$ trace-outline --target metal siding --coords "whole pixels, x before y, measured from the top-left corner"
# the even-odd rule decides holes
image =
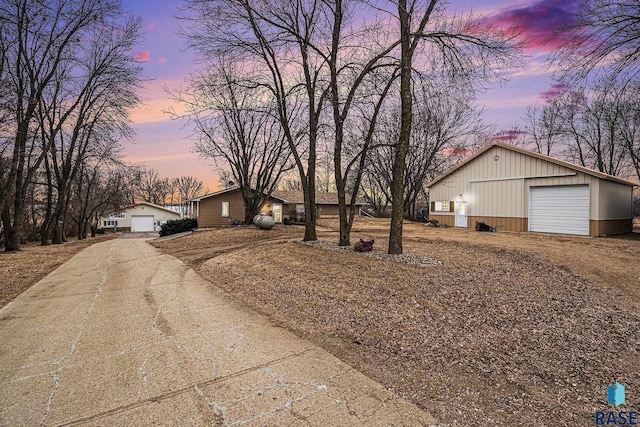
[[[589,235],[589,221],[590,193],[588,185],[577,185],[573,186],[556,186],[534,187],[530,188],[529,219],[529,231],[569,234]]]
[[[633,191],[632,187],[617,183],[606,181],[601,181],[599,192],[599,212],[598,216],[593,218],[599,220],[615,220],[628,219],[633,217],[632,213],[633,199]]]

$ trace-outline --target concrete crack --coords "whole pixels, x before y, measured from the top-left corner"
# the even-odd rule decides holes
[[[94,292],[94,296],[89,307],[84,315],[78,332],[71,344],[69,351],[59,359],[53,362],[53,364],[59,367],[50,373],[54,380],[54,387],[49,396],[40,424],[44,425],[49,414],[56,394],[59,388],[60,376],[65,368],[64,364],[66,360],[72,356],[83,333],[89,320],[91,314],[95,307],[98,298],[103,290],[103,286],[106,282],[107,278],[107,266],[105,265],[102,275],[101,282],[96,285],[96,289]],[[98,256],[96,256],[95,261],[94,271],[100,269],[100,261]],[[113,246],[110,246],[107,261],[107,265],[111,263],[112,253]]]

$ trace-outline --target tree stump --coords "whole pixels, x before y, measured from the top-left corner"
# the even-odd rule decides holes
[[[359,252],[367,252],[372,251],[374,242],[374,239],[369,237],[364,237],[359,240],[354,246],[354,251]]]

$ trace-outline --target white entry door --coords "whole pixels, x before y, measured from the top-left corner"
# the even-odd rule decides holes
[[[155,231],[154,222],[154,216],[131,216],[131,232],[150,232]]]
[[[467,202],[459,202],[455,201],[455,226],[458,227],[464,227],[464,228],[468,227],[467,220]]]
[[[274,203],[272,207],[273,217],[275,223],[282,223],[282,209],[283,211],[282,204],[280,204]]]

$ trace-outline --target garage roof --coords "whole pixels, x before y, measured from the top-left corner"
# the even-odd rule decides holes
[[[131,205],[126,206],[121,209],[116,210],[105,213],[105,215],[109,215],[109,214],[121,212],[126,210],[140,205],[144,205],[152,207],[169,212],[174,214],[181,215],[180,212],[177,212],[168,208],[151,203],[142,201],[138,201]]]
[[[443,175],[426,184],[427,189],[431,187],[472,161],[487,151],[494,147],[499,147],[543,160],[602,179],[634,187],[638,187],[638,184],[608,174],[584,167],[541,154],[522,148],[499,142],[494,142],[487,145],[477,152],[454,167]]]

